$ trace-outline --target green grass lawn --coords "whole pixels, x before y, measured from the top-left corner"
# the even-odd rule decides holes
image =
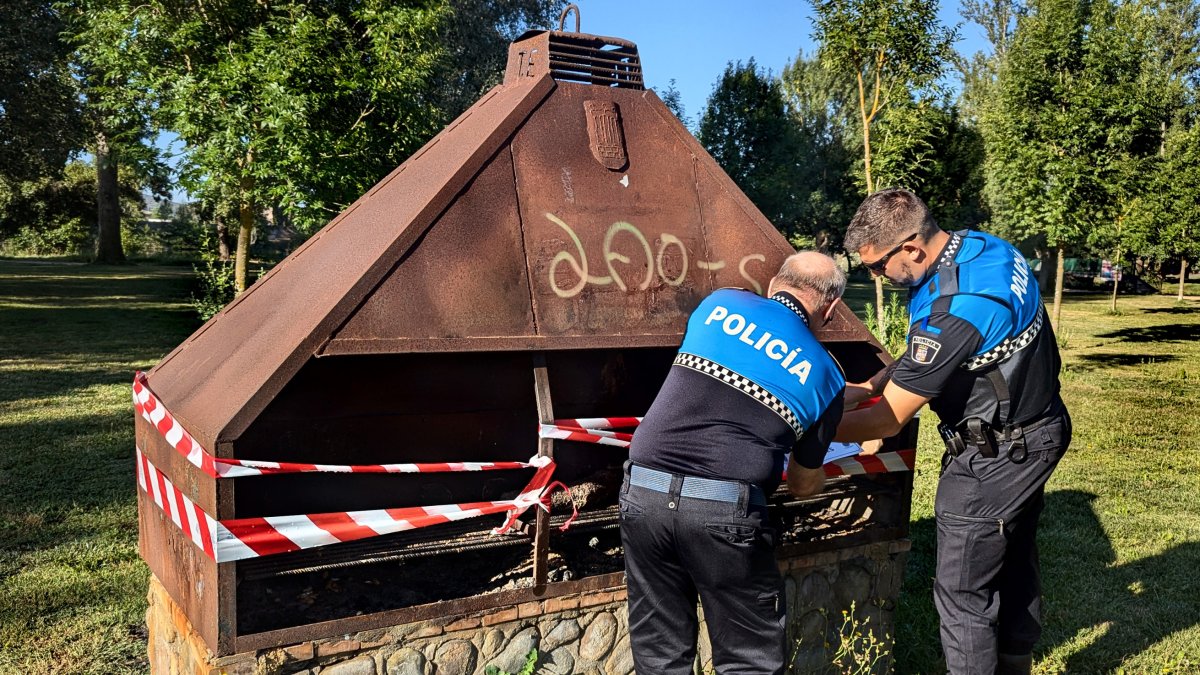
[[[135,266],[101,267],[58,262],[0,261],[0,673],[97,673],[146,672],[144,620],[148,571],[138,554],[130,388],[133,370],[150,367],[197,327],[186,304],[191,269]]]
[[[151,366],[198,326],[187,304],[190,269],[157,266],[97,267],[58,262],[0,261],[0,673],[117,673],[146,671],[143,617],[148,573],[137,554],[132,412],[128,388],[134,370]],[[1039,673],[1200,673],[1200,388],[1200,300],[1176,304],[1172,295],[1120,298],[1121,314],[1109,316],[1107,296],[1070,294],[1063,313],[1064,391],[1075,421],[1075,443],[1049,485],[1041,541],[1046,592],[1047,631],[1038,652]],[[939,673],[937,622],[930,595],[933,554],[932,505],[940,452],[932,414],[924,416],[913,513],[913,548],[898,617],[898,673]],[[874,292],[868,285],[853,284],[847,300],[856,311]]]

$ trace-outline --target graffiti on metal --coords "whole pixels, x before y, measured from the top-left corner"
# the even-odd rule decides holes
[[[625,221],[615,221],[606,231],[602,246],[602,260],[608,275],[595,275],[591,273],[587,254],[579,237],[570,225],[551,213],[545,213],[545,217],[565,231],[576,249],[576,255],[567,250],[560,251],[552,258],[548,267],[548,279],[551,290],[560,298],[570,298],[580,294],[589,283],[598,286],[615,285],[622,291],[628,291],[632,280],[637,290],[647,290],[657,276],[665,284],[676,287],[682,285],[689,271],[688,251],[683,241],[672,233],[662,233],[658,238],[657,252],[648,239],[635,225]],[[618,271],[613,262],[629,265],[632,261],[630,257],[613,250],[614,241],[620,236],[633,238],[641,246],[647,264],[644,277],[627,281]],[[762,285],[748,272],[747,265],[752,262],[765,262],[766,256],[756,253],[743,256],[737,266],[742,277],[757,293],[762,294]],[[578,279],[573,285],[564,287],[559,284],[556,273],[561,264],[567,264]],[[671,275],[663,261],[672,249],[677,249],[681,262],[679,273]],[[696,260],[696,267],[702,270],[721,270],[727,265],[724,260],[709,261]]]

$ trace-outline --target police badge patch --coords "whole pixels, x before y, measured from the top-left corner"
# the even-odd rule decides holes
[[[911,350],[911,358],[917,363],[924,365],[932,363],[941,347],[940,343],[930,338],[922,336],[913,336],[910,344]]]

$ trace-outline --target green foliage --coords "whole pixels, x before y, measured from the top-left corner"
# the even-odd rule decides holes
[[[90,255],[96,235],[96,174],[94,165],[82,162],[70,162],[58,178],[46,176],[33,180],[8,185],[0,190],[7,195],[0,202],[0,246],[8,255]],[[120,208],[127,217],[126,222],[130,227],[140,216],[141,194],[137,177],[127,170],[118,173]]]
[[[208,321],[236,297],[236,289],[234,263],[228,260],[221,260],[214,251],[216,242],[210,232],[204,231],[203,243],[200,249],[201,261],[200,266],[193,265],[199,293],[193,293],[190,304],[202,321]]]
[[[143,92],[148,106],[132,110],[151,110],[159,126],[174,131],[185,144],[180,179],[184,188],[218,211],[244,213],[240,237],[249,235],[254,215],[276,205],[303,232],[313,232],[407,158],[496,77],[507,40],[534,19],[544,19],[554,6],[546,0],[385,0],[269,3],[244,0],[212,4],[201,0],[75,0],[81,11],[79,43],[96,71],[123,92]],[[244,254],[239,253],[238,270],[245,270]]]
[[[855,120],[854,95],[847,83],[817,61],[801,52],[783,71],[780,80],[790,120],[795,128],[796,175],[789,189],[797,193],[796,230],[813,238],[815,246],[822,250],[840,250],[845,229],[860,200],[859,189],[854,181],[857,129]]]
[[[934,0],[811,0],[816,15],[814,38],[820,44],[818,56],[822,64],[834,72],[856,91],[862,160],[862,187],[869,193],[884,185],[906,185],[917,188],[914,172],[932,154],[930,113],[937,96],[937,83],[942,74],[944,65],[952,56],[951,46],[956,38],[955,32],[940,25],[937,16],[938,3]]]
[[[893,292],[888,297],[882,309],[883,324],[879,322],[879,314],[871,303],[867,303],[864,308],[865,316],[864,322],[867,328],[887,351],[887,352],[897,359],[906,349],[908,328],[910,324],[907,306],[901,302],[899,294]]]
[[[1192,120],[1190,128],[1176,127],[1167,135],[1164,145],[1164,156],[1151,194],[1160,206],[1158,210],[1162,217],[1154,222],[1160,229],[1160,238],[1166,254],[1183,257],[1195,262],[1200,256],[1200,126],[1196,126],[1196,120]]]
[[[788,236],[798,232],[797,199],[793,187],[797,182],[798,145],[794,126],[787,115],[780,81],[760,71],[752,58],[748,63],[729,63],[709,98],[700,118],[697,137],[722,168],[775,226]]]
[[[690,122],[681,98],[681,94],[677,88],[675,79],[671,78],[666,89],[661,93],[661,99],[671,112],[683,123],[685,127],[690,126]]]
[[[1014,241],[1043,233],[1051,245],[1083,243],[1100,223],[1112,223],[1124,217],[1140,187],[1133,181],[1144,175],[1136,161],[1155,152],[1159,101],[1141,72],[1146,50],[1144,18],[1133,5],[1116,6],[1111,0],[1034,0],[1019,20],[1007,57],[1000,69],[993,99],[980,117],[987,151],[987,193],[998,231]]]
[[[83,147],[85,142],[75,84],[70,71],[71,46],[61,37],[66,25],[52,3],[41,0],[5,0],[0,6],[0,97],[0,181],[19,182],[57,178],[69,157]]]
[[[536,668],[539,655],[538,650],[535,649],[530,651],[526,658],[526,662],[518,672],[512,675],[534,675]],[[484,668],[485,675],[510,675],[510,674],[493,665],[489,665]]]

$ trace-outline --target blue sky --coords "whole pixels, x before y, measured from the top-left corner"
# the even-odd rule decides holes
[[[627,39],[637,43],[647,85],[662,93],[674,77],[687,115],[693,124],[728,62],[754,59],[759,66],[777,75],[802,50],[807,54],[815,53],[811,5],[805,0],[575,0],[581,11],[581,32]],[[960,29],[959,52],[971,53],[982,49],[985,42],[982,32],[976,25],[964,25]],[[961,23],[958,0],[942,1],[940,16],[943,24],[950,26]],[[574,15],[567,20],[567,30],[574,30]]]

